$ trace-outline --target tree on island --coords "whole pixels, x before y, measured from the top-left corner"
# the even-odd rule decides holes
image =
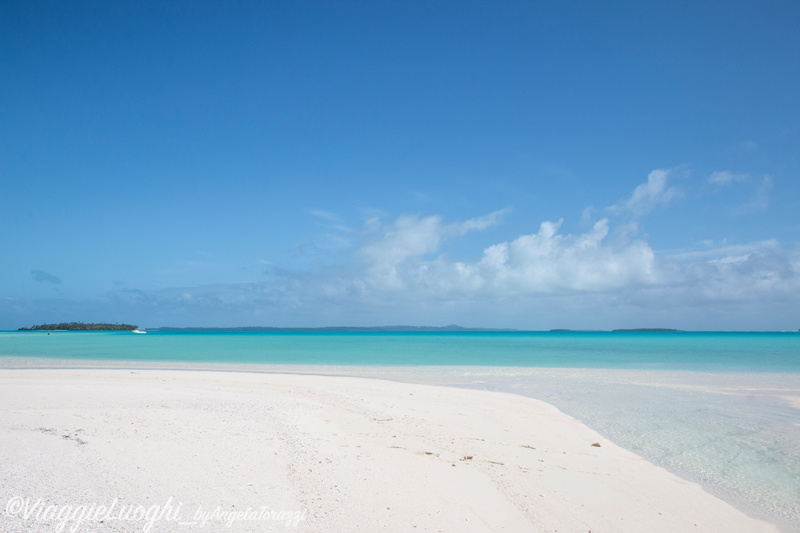
[[[18,331],[53,331],[57,330],[76,331],[130,331],[138,328],[139,326],[127,324],[93,323],[71,322],[63,322],[61,323],[34,325],[29,328],[23,327],[18,329]]]

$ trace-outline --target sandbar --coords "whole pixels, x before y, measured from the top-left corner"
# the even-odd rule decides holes
[[[368,532],[383,531],[500,532],[777,532],[777,526],[755,519],[690,483],[622,448],[545,402],[507,393],[403,383],[355,377],[154,369],[1,369],[0,378],[0,483],[2,500],[1,531],[67,531],[113,531],[233,531]],[[78,508],[86,508],[81,522]]]

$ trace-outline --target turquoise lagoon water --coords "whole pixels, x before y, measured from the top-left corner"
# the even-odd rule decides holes
[[[466,333],[346,332],[309,332],[155,331],[142,336],[125,332],[6,332],[0,332],[0,357],[36,357],[73,360],[257,364],[440,366],[501,366],[575,368],[644,369],[757,372],[800,372],[800,333],[578,332],[470,332]]]
[[[467,387],[509,392],[542,399],[590,426],[610,440],[687,479],[701,483],[708,490],[756,516],[779,524],[784,531],[800,531],[800,333],[598,332],[438,332],[434,333],[354,332],[193,332],[161,331],[140,335],[116,332],[0,332],[0,367],[120,366],[190,368],[354,375],[420,383]]]

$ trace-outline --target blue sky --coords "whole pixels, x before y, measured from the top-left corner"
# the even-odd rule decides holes
[[[0,6],[0,329],[64,320],[128,322],[146,326],[462,325],[532,329],[641,327],[796,330],[800,323],[800,6],[790,1],[596,2],[9,2]]]

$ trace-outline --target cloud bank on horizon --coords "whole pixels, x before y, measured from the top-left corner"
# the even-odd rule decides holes
[[[333,212],[310,209],[309,214],[325,220],[335,232],[345,235],[348,241],[313,270],[270,269],[270,281],[178,287],[154,290],[114,290],[93,301],[19,302],[34,309],[50,305],[80,315],[82,306],[121,310],[129,314],[158,317],[156,325],[265,325],[290,326],[421,324],[460,322],[471,326],[516,327],[524,329],[642,327],[676,327],[693,329],[692,324],[703,324],[706,329],[773,329],[774,317],[764,321],[760,313],[764,306],[783,308],[790,314],[800,297],[800,248],[786,248],[774,239],[734,245],[706,243],[705,248],[687,251],[656,252],[638,230],[640,220],[655,209],[668,209],[670,203],[683,197],[682,190],[670,180],[675,170],[656,169],[630,195],[602,210],[603,215],[581,233],[562,232],[564,220],[542,221],[537,231],[486,246],[472,261],[450,259],[447,247],[472,233],[502,225],[511,207],[462,221],[446,222],[441,215],[402,214],[389,221],[370,216],[357,231],[347,227]],[[748,179],[728,172],[714,172],[707,183],[725,186]],[[61,283],[55,275],[32,270],[37,281]]]

